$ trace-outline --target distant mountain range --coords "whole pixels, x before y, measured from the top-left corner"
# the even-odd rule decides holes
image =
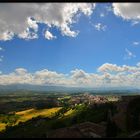
[[[25,90],[32,91],[49,92],[66,92],[71,93],[78,92],[82,92],[99,93],[133,93],[131,92],[136,93],[140,93],[140,89],[133,88],[129,87],[114,88],[110,87],[112,88],[87,88],[77,87],[73,87],[57,86],[45,86],[37,85],[21,84],[13,84],[11,85],[0,85],[0,93],[4,91],[6,92],[11,91],[9,92],[14,91]]]
[[[83,90],[83,88],[68,87],[60,86],[46,86],[36,85],[22,84],[13,84],[11,85],[0,85],[0,91],[11,91],[24,90],[39,91],[49,91],[53,92],[51,91],[56,92],[64,92],[76,90],[76,91],[79,90]]]

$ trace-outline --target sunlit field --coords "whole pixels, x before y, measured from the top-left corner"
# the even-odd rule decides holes
[[[0,131],[1,131],[5,130],[6,126],[6,124],[4,123],[0,123]]]
[[[75,113],[75,110],[73,109],[68,110],[65,114],[64,112],[64,117],[67,117]]]
[[[6,126],[13,126],[17,125],[21,122],[25,122],[32,119],[33,118],[39,117],[39,116],[43,117],[47,117],[50,118],[54,116],[56,112],[57,112],[62,108],[60,107],[53,107],[55,108],[47,109],[38,109],[40,110],[34,109],[34,108],[22,111],[17,112],[16,111],[15,116],[11,116],[5,115],[5,118],[4,115],[1,115],[0,118],[0,131],[2,131],[6,129]],[[6,116],[7,118],[7,120],[3,120],[5,119]],[[15,119],[16,118],[18,119]]]
[[[42,109],[38,110],[34,109],[25,110],[25,111],[16,112],[16,114],[20,116],[20,117],[16,124],[18,124],[20,122],[25,122],[31,119],[39,116],[44,117],[48,117],[49,118],[53,117],[55,113],[61,109],[61,107],[55,107],[57,108],[46,109]]]

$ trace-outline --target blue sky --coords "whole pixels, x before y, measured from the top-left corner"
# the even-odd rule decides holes
[[[3,41],[1,38],[0,46],[4,50],[0,51],[0,55],[3,56],[2,60],[0,63],[0,69],[2,73],[7,74],[12,72],[18,68],[23,68],[27,70],[31,73],[45,69],[59,73],[67,74],[71,71],[76,69],[80,69],[88,73],[97,73],[97,69],[101,66],[106,63],[113,64],[120,66],[126,65],[132,67],[139,63],[140,59],[140,43],[139,45],[140,40],[139,36],[140,32],[140,25],[137,18],[136,20],[125,17],[124,19],[125,13],[120,13],[117,15],[113,12],[112,3],[102,3],[98,5],[97,3],[92,13],[89,17],[81,12],[81,14],[78,18],[76,15],[72,17],[78,20],[74,23],[70,23],[70,29],[74,31],[79,31],[78,35],[73,37],[65,35],[63,35],[59,28],[54,26],[50,28],[47,24],[41,23],[38,24],[38,30],[37,32],[38,38],[32,39],[18,38],[20,37],[15,36],[10,40]],[[48,39],[44,37],[45,30],[49,28],[49,32],[53,34],[57,38]],[[136,21],[138,23],[134,24]]]

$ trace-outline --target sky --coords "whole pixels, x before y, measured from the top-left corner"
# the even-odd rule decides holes
[[[140,78],[140,32],[140,3],[42,3],[1,3],[0,6],[0,85],[19,84],[52,85],[92,87],[135,87],[139,88]]]

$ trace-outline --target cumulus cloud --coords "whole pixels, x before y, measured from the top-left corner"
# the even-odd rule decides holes
[[[87,73],[84,71],[80,69],[74,69],[76,70],[72,70],[71,73],[71,80],[72,78],[74,82],[75,80],[75,84],[86,85],[90,85],[91,83],[91,74]]]
[[[47,30],[45,33],[45,38],[49,40],[55,39],[57,37],[55,36],[50,32]]]
[[[28,27],[22,32],[18,34],[18,37],[24,39],[28,39],[26,40],[30,39],[34,39],[38,38],[37,32],[38,30],[38,25],[36,21],[30,17],[28,17],[27,20]]]
[[[77,14],[81,14],[82,13],[86,16],[90,16],[95,8],[95,4],[89,3],[44,3],[33,3],[29,4],[25,3],[1,3],[0,6],[0,40],[11,40],[14,36],[15,35],[21,38],[28,39],[32,39],[37,38],[38,24],[39,23],[43,23],[49,27],[51,28],[54,27],[58,28],[61,31],[62,35],[71,36],[69,37],[74,37],[79,33],[76,31],[72,31],[70,26],[78,20],[73,19]]]
[[[89,74],[80,69],[76,69],[71,71],[72,75],[72,78],[77,79],[87,79],[89,75],[87,75]]]
[[[118,66],[115,64],[106,63],[104,64],[98,68],[98,71],[101,72],[120,72],[124,70],[123,68]]]
[[[47,77],[48,78],[60,78],[60,77],[64,75],[62,74],[58,74],[58,73],[54,71],[50,71],[46,69],[43,70],[35,72],[35,76],[40,78],[44,77],[43,78]]]
[[[138,87],[139,89],[140,83],[140,65],[138,62],[135,66],[131,66],[125,65],[119,66],[115,64],[105,63],[99,67],[95,73],[88,73],[81,69],[77,69],[70,71],[71,72],[66,74],[60,73],[55,72],[57,71],[51,71],[47,69],[45,69],[31,73],[26,70],[27,69],[22,68],[18,68],[16,69],[12,72],[8,74],[1,73],[0,76],[0,85],[20,84],[24,84],[43,85],[59,85],[68,86],[87,87],[121,87]]]
[[[102,77],[102,81],[104,81],[106,86],[107,86],[106,83],[109,83],[110,86],[117,86],[121,87],[125,86],[130,87],[139,87],[140,85],[137,83],[140,82],[140,66],[138,62],[136,66],[131,66],[125,65],[119,66],[115,64],[112,64],[106,63],[104,64],[98,68],[98,71],[102,73],[103,73],[101,77]]]
[[[10,72],[12,73],[0,75],[0,83],[1,85],[18,84],[25,84],[42,85],[61,85],[63,84],[64,86],[64,78],[65,78],[64,74],[60,74],[53,71],[50,71],[46,69],[39,71],[37,71],[33,73],[29,73],[26,69],[22,68],[18,68],[13,71],[15,72]]]
[[[134,73],[140,71],[140,65],[138,62],[136,66],[131,66],[125,65],[119,66],[115,64],[106,63],[104,64],[98,68],[98,72],[107,73],[105,72],[110,73]]]
[[[2,32],[0,30],[0,40],[5,41],[11,40],[14,36],[14,33],[10,31],[4,30],[6,31]]]
[[[118,16],[122,17],[123,19],[130,20],[139,20],[140,18],[140,3],[113,3],[113,10],[115,15]]]
[[[27,70],[23,68],[19,68],[15,70],[15,73],[18,75],[23,75],[27,73]]]
[[[37,33],[33,32],[32,33],[28,27],[27,29],[18,35],[18,37],[24,39],[29,40],[30,39],[34,39],[38,38],[38,37]]]
[[[27,22],[29,26],[29,27],[36,31],[38,31],[38,25],[36,21],[30,17],[27,18]]]

